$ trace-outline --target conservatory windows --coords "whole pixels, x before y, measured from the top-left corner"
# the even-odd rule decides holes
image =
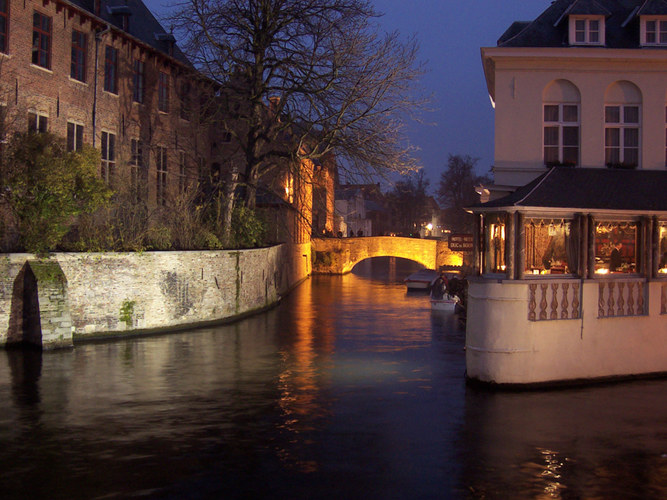
[[[576,267],[577,257],[577,247],[576,238],[572,230],[572,219],[554,219],[526,218],[524,222],[525,240],[525,275],[560,274],[571,274]]]
[[[638,223],[631,221],[600,221],[595,224],[595,274],[632,273],[637,272],[638,239],[639,231]]]
[[[505,256],[506,246],[506,223],[504,214],[488,214],[484,220],[484,273],[505,273],[506,267],[506,260]]]

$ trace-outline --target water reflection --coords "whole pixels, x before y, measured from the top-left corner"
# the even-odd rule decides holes
[[[276,309],[232,325],[156,337],[79,345],[74,350],[44,353],[0,351],[0,497],[7,498],[329,498],[661,498],[667,497],[667,407],[664,396],[667,382],[658,381],[552,392],[493,393],[464,385],[464,335],[452,314],[432,313],[425,294],[407,294],[401,280],[412,270],[403,262],[388,260],[363,262],[355,275],[315,278],[303,284]]]

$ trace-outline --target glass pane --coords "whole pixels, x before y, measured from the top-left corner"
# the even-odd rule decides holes
[[[605,164],[610,165],[608,164],[614,165],[620,163],[620,148],[605,148]]]
[[[563,147],[563,163],[569,165],[577,165],[578,163],[579,147]]]
[[[485,223],[484,231],[485,237],[485,263],[484,270],[488,273],[504,273],[506,269],[505,260],[505,225],[498,216],[489,216]]]
[[[545,163],[555,163],[559,162],[558,147],[548,146],[544,148],[544,157]]]
[[[564,274],[574,272],[573,266],[577,261],[577,243],[571,236],[571,220],[551,219],[532,219],[526,219],[524,227],[525,233],[525,251],[526,261],[525,272],[533,275],[548,274]]]
[[[544,118],[545,122],[559,122],[559,105],[544,105]]]
[[[605,147],[616,147],[620,146],[620,129],[616,128],[605,128]]]
[[[544,146],[559,146],[559,127],[544,127]]]
[[[579,146],[579,127],[563,127],[563,146]]]
[[[624,148],[624,154],[623,163],[628,166],[638,166],[638,155],[639,151],[638,148]]]
[[[563,121],[566,122],[574,123],[578,122],[578,105],[563,105]]]
[[[101,158],[104,160],[108,160],[108,148],[107,150],[108,135],[106,132],[102,132],[101,139]]]
[[[620,123],[620,106],[605,106],[605,123]]]
[[[635,128],[628,128],[624,130],[624,147],[639,147],[639,130]]]
[[[624,123],[639,123],[639,106],[624,106]]]
[[[659,231],[659,241],[660,257],[659,266],[661,274],[667,274],[667,223],[661,223]]]
[[[596,224],[595,245],[595,249],[596,273],[600,274],[628,272],[636,272],[637,238],[637,224],[633,222],[601,222]]]

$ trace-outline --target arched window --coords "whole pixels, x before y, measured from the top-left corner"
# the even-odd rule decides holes
[[[546,166],[563,165],[575,166],[579,164],[580,136],[580,93],[576,86],[567,80],[555,80],[545,87],[543,94],[543,119],[544,125],[543,129],[544,161]]]
[[[640,90],[632,83],[625,81],[620,81],[614,83],[607,88],[605,95],[605,163],[608,167],[615,167],[636,168],[640,161],[640,131],[642,98]]]

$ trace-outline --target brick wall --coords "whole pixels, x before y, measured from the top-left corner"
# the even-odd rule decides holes
[[[283,294],[310,274],[310,244],[298,245],[282,245],[263,249],[232,251],[115,253],[54,253],[50,260],[59,264],[66,279],[66,286],[59,298],[51,287],[48,291],[50,304],[57,304],[64,296],[68,304],[74,339],[135,331],[185,328],[195,325],[226,320],[256,311],[275,304]],[[33,256],[25,254],[5,254],[0,259],[0,345],[7,343],[12,308],[17,311],[17,303],[22,299],[16,292],[17,277],[24,266]],[[42,340],[46,348],[51,339],[44,336],[45,324],[44,312],[49,309],[40,288],[39,297],[43,331]]]

